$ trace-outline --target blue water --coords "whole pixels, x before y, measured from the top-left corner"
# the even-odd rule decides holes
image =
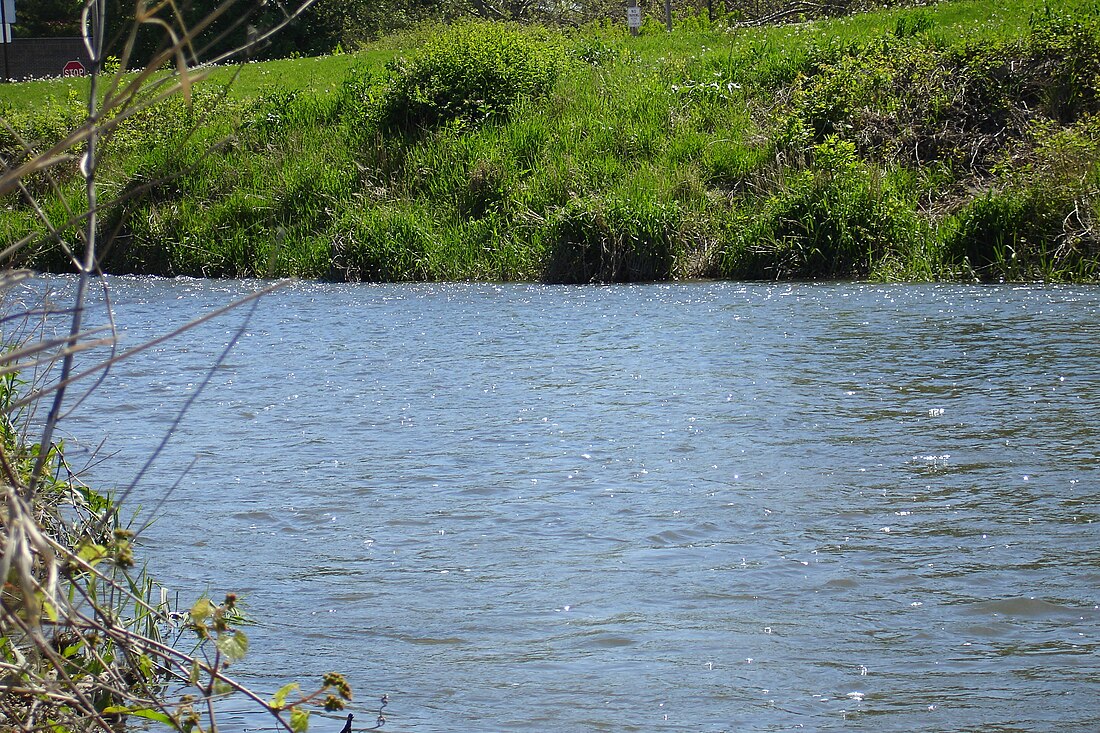
[[[345,672],[356,692],[356,722],[371,723],[381,694],[390,695],[385,731],[1027,731],[1100,729],[1100,462],[1100,289],[1079,287],[690,284],[609,287],[295,284],[120,365],[65,423],[73,463],[107,437],[87,480],[124,491],[205,376],[210,378],[160,457],[130,493],[128,505],[158,519],[141,535],[152,570],[183,600],[237,591],[260,624],[248,630],[253,649],[236,674],[265,692],[333,669]],[[261,287],[260,283],[112,278],[109,283],[124,348]],[[266,719],[240,703],[224,713],[223,729],[264,728]],[[343,721],[315,719],[311,730],[337,730]]]

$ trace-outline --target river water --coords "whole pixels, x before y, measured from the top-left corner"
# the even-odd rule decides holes
[[[260,301],[120,365],[68,421],[71,461],[105,436],[113,457],[87,473],[95,485],[125,489],[203,379],[210,378],[158,460],[140,479],[128,503],[157,521],[142,534],[151,569],[183,599],[238,591],[260,624],[249,630],[253,649],[236,673],[261,690],[342,670],[355,688],[357,723],[372,724],[380,695],[389,695],[387,731],[1039,731],[1100,729],[1100,289],[1076,287],[692,283],[611,287],[293,284]],[[115,278],[109,281],[125,347],[261,287],[260,283]],[[229,709],[222,729],[260,728],[264,717]],[[341,721],[315,718],[311,730],[338,730]]]

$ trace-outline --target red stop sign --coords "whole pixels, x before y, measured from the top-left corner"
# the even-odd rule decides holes
[[[79,60],[74,60],[66,63],[63,68],[63,77],[82,77],[86,75],[86,70],[83,64]]]

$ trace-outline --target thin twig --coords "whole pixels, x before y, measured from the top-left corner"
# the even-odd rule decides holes
[[[51,393],[63,386],[87,377],[111,366],[112,365],[174,338],[191,329],[251,301],[278,289],[291,281],[283,280],[268,286],[258,291],[208,313],[187,323],[171,332],[151,340],[109,359],[99,363],[79,373],[69,377],[64,383],[60,382],[37,390],[12,404],[11,410],[36,402],[43,396]]]

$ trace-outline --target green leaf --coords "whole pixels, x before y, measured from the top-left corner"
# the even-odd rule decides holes
[[[141,655],[138,659],[137,666],[145,680],[151,680],[154,676],[154,672],[152,659],[147,655]]]
[[[236,631],[231,633],[224,633],[219,635],[215,643],[217,648],[223,655],[228,663],[238,662],[246,656],[248,649],[248,640],[246,635],[240,631]]]
[[[125,706],[109,706],[101,712],[106,713],[131,715],[163,723],[174,727],[174,722],[170,716],[162,712],[156,710],[145,708],[138,708],[132,709]]]
[[[220,696],[228,695],[234,692],[235,688],[230,684],[220,679],[214,681],[213,690],[214,694]]]
[[[90,541],[84,541],[79,545],[77,556],[81,559],[93,566],[107,557],[107,549],[103,546]]]
[[[197,684],[200,678],[201,669],[198,660],[192,662],[189,679],[190,684],[195,685]]]
[[[307,733],[309,722],[309,711],[295,707],[291,711],[291,717],[290,724],[292,733]]]
[[[211,601],[207,598],[201,598],[190,608],[190,615],[192,622],[198,624],[202,623],[213,615],[216,609]]]
[[[285,685],[278,690],[272,698],[270,704],[272,708],[281,709],[285,706],[285,700],[290,693],[300,688],[299,683],[293,682]]]

